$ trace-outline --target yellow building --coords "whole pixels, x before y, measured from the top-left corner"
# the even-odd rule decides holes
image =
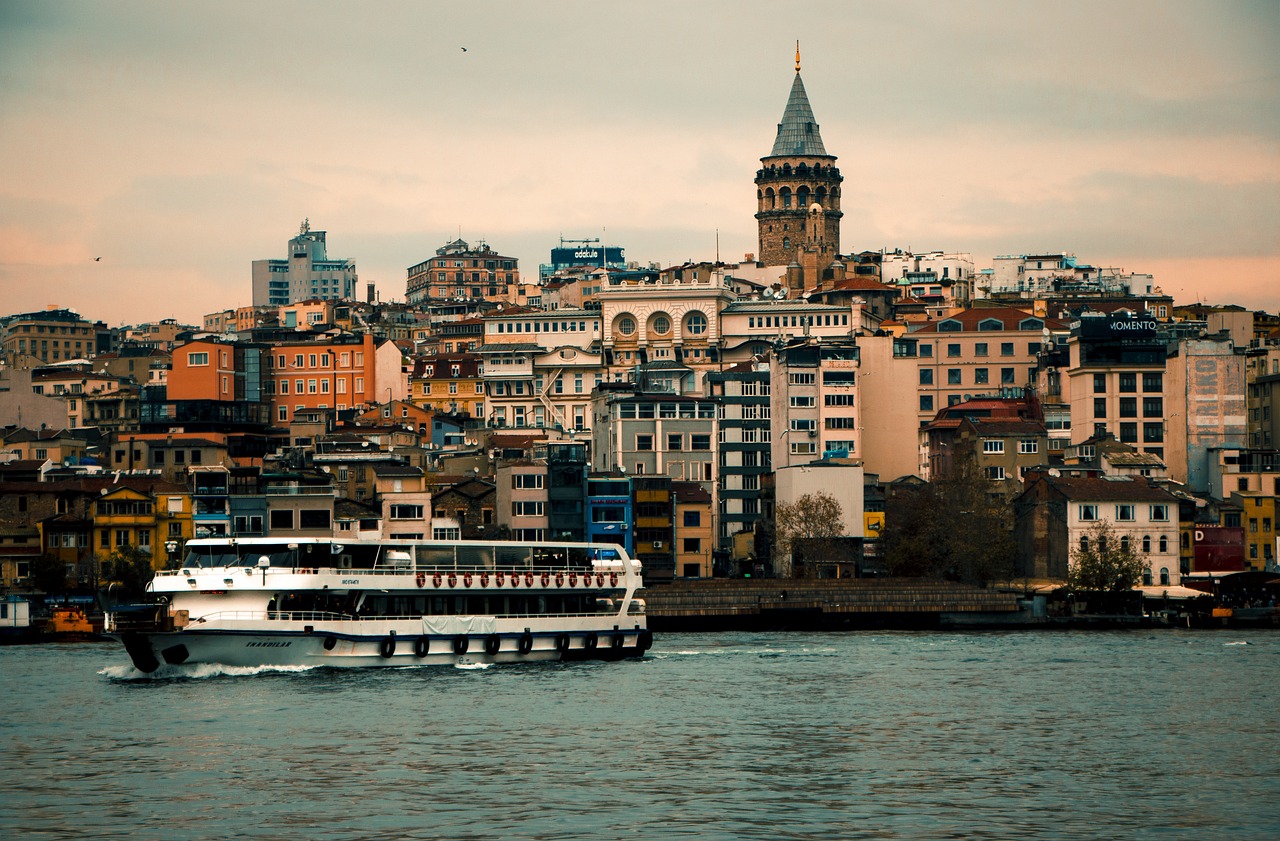
[[[696,482],[672,482],[672,490],[676,506],[674,529],[675,573],[677,577],[692,578],[712,578],[712,550],[714,542],[711,495]]]
[[[1276,560],[1277,514],[1277,497],[1259,492],[1232,492],[1231,501],[1241,507],[1241,525],[1244,531],[1244,544],[1245,562],[1249,569],[1260,571],[1273,564]]]
[[[116,551],[128,548],[135,548],[151,556],[153,569],[162,569],[171,556],[177,557],[192,534],[191,500],[189,491],[181,484],[158,482],[148,491],[126,486],[117,487],[95,499],[91,507],[94,550],[100,563]]]
[[[476,418],[484,418],[485,386],[481,375],[479,358],[469,353],[444,353],[431,356],[418,357],[415,361],[410,387],[410,400],[418,406],[431,408],[438,412],[454,414],[466,414]]]

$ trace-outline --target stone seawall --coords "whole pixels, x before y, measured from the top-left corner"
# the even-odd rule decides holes
[[[655,630],[776,630],[797,629],[982,627],[1007,626],[1026,621],[1016,595],[955,583],[909,579],[845,579],[823,580],[791,579],[707,579],[679,581],[646,589],[642,594],[647,603],[648,625]]]

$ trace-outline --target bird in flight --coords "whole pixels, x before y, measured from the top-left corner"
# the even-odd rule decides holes
[[[468,51],[466,47],[464,46],[465,47],[461,47],[461,49],[463,52],[467,52]]]
[[[100,261],[101,259],[101,257],[99,256],[94,258],[95,261]]]

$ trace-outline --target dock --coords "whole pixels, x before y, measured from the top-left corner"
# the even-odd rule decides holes
[[[647,602],[648,627],[660,631],[741,630],[795,630],[877,628],[912,629],[1006,627],[1030,624],[1017,594],[950,582],[913,579],[874,578],[866,579],[687,579],[648,588],[642,594]]]

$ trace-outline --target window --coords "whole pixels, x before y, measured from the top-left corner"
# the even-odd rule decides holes
[[[421,520],[423,517],[423,506],[419,504],[394,504],[390,506],[390,518],[394,520]]]
[[[1012,385],[1016,384],[1016,369],[1011,367],[1006,368],[1001,368],[1001,383],[1004,385]]]
[[[1143,423],[1143,441],[1146,443],[1156,443],[1163,442],[1164,438],[1164,427],[1163,422]]]
[[[974,384],[987,384],[989,381],[989,369],[985,368],[976,368],[974,371]]]
[[[711,450],[711,438],[710,434],[690,434],[691,450],[696,451],[707,451]]]
[[[947,343],[947,356],[951,358],[957,358],[961,356],[961,345],[958,343]]]
[[[816,383],[816,374],[812,373],[789,373],[788,380],[789,385],[812,385]]]
[[[1123,372],[1119,374],[1119,391],[1122,393],[1131,393],[1136,392],[1137,388],[1136,383],[1136,374],[1132,372]]]
[[[813,408],[816,404],[816,398],[812,396],[791,396],[789,402],[791,408]]]
[[[685,331],[691,335],[699,335],[705,333],[707,328],[707,321],[704,315],[700,312],[693,312],[687,316],[685,326]]]
[[[989,466],[985,468],[985,475],[988,480],[1004,480],[1006,477],[1005,468],[1002,466]]]
[[[627,336],[633,335],[636,331],[636,321],[630,316],[623,316],[616,321],[617,330],[620,335]]]
[[[933,385],[933,370],[929,368],[921,368],[919,371],[919,384],[924,385]]]
[[[790,445],[790,452],[794,455],[816,454],[816,443],[809,441],[797,442],[793,441]]]
[[[1004,440],[999,440],[987,439],[983,441],[983,452],[987,454],[1001,454],[1005,452]]]
[[[513,516],[544,516],[545,505],[543,501],[515,501],[513,504]]]
[[[1079,519],[1082,521],[1096,521],[1098,517],[1096,504],[1081,504],[1079,507]]]
[[[278,509],[270,511],[269,520],[271,529],[293,529],[294,525],[294,511],[290,509]]]
[[[512,477],[512,487],[516,489],[543,489],[545,476],[542,473],[532,474],[515,473]]]
[[[649,451],[653,450],[653,434],[636,434],[636,450],[641,451]]]
[[[1106,393],[1107,389],[1106,382],[1106,375],[1102,373],[1095,373],[1093,376],[1093,393]]]
[[[952,368],[947,371],[949,385],[960,385],[962,382],[962,374],[961,369],[956,368]]]
[[[683,512],[683,525],[686,527],[699,527],[701,524],[700,512],[695,510],[687,510]]]
[[[207,366],[209,363],[209,354],[206,352],[190,352],[188,355],[188,366]]]
[[[921,395],[919,398],[919,407],[921,412],[930,412],[934,411],[934,401],[932,395]]]
[[[1132,422],[1123,422],[1119,424],[1120,433],[1119,440],[1123,443],[1136,443],[1138,439],[1137,436],[1137,424]]]
[[[1038,451],[1038,443],[1036,440],[1024,439],[1019,442],[1019,454],[1036,454]]]
[[[1137,397],[1121,397],[1119,400],[1119,417],[1126,418],[1132,418],[1137,417]]]
[[[975,356],[985,357],[989,355],[988,343],[984,342],[975,343],[974,350]]]
[[[681,451],[683,448],[683,435],[679,433],[667,434],[667,450],[672,451]]]
[[[1168,506],[1164,504],[1154,504],[1150,506],[1150,519],[1153,521],[1168,521]]]
[[[1159,372],[1144,373],[1142,379],[1144,392],[1163,392],[1163,374]]]
[[[1135,506],[1131,504],[1118,504],[1116,507],[1116,517],[1117,521],[1135,521]]]
[[[665,335],[671,331],[671,323],[668,317],[664,315],[659,315],[654,317],[651,323],[653,333],[656,335]]]
[[[683,538],[683,552],[688,553],[696,553],[701,552],[701,538]]]
[[[829,417],[825,419],[825,428],[836,430],[848,430],[857,428],[856,422],[856,418],[848,417]]]
[[[1014,354],[1014,342],[1001,342],[1001,348],[1000,355],[1004,357],[1013,356]]]
[[[1095,418],[1107,418],[1107,402],[1106,398],[1094,398],[1094,403],[1093,414]]]

